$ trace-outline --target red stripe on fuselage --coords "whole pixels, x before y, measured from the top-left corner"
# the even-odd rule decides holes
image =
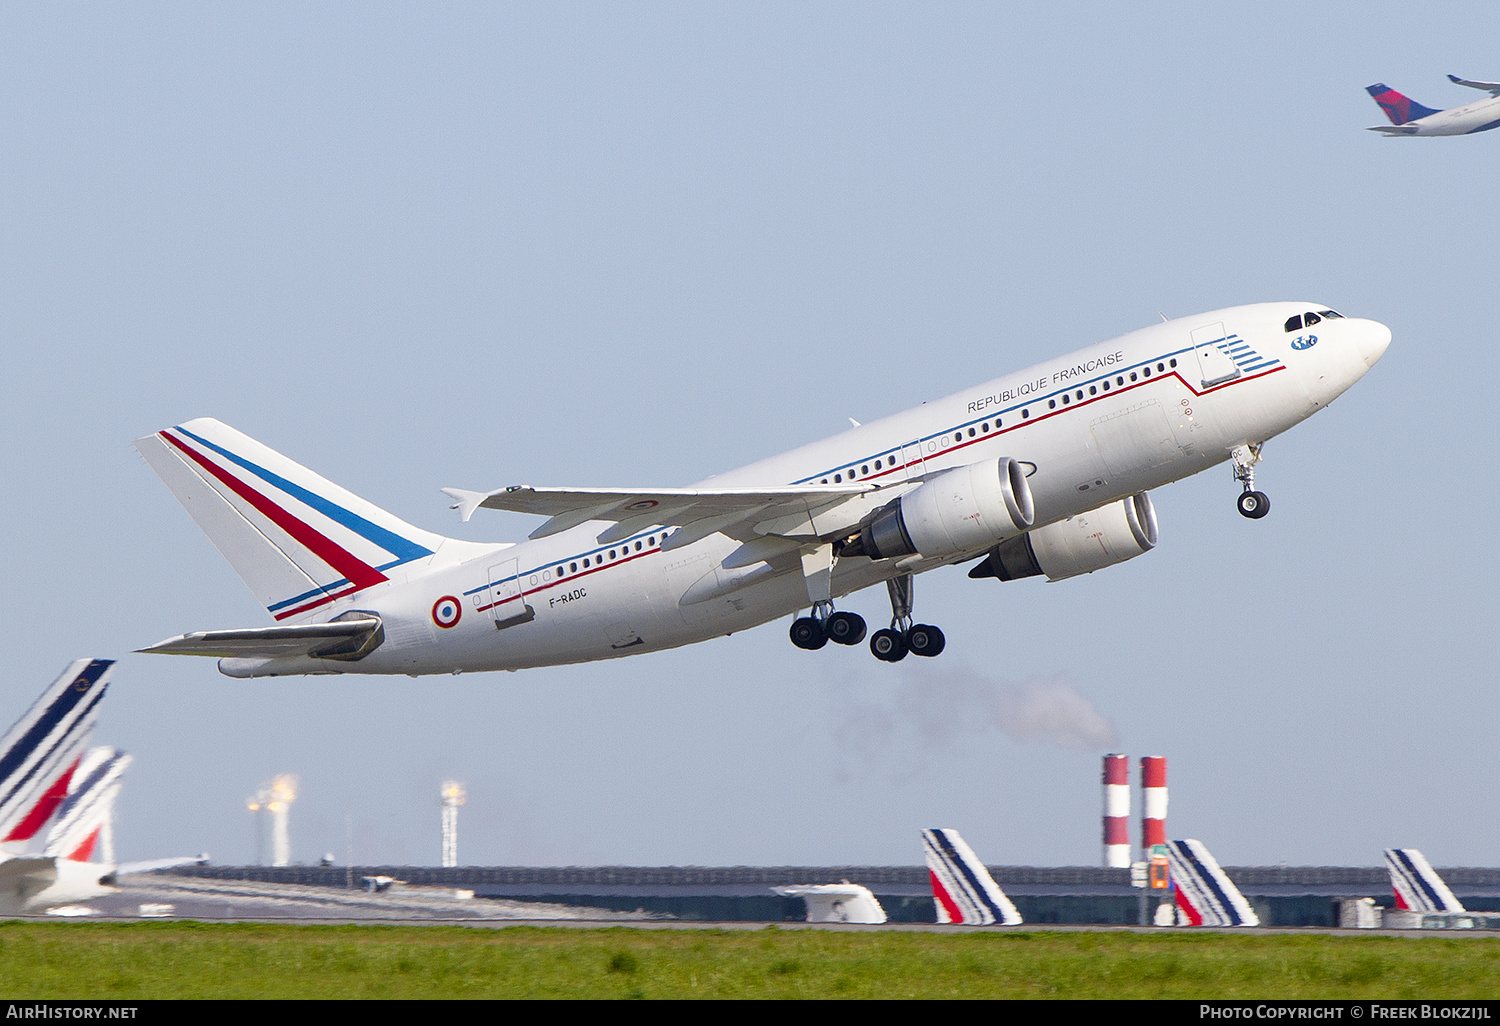
[[[160,436],[184,453],[351,583],[353,587],[346,595],[388,580],[386,576],[307,524],[280,507],[272,501],[163,430]],[[275,616],[279,620],[332,600],[335,596],[330,596]]]

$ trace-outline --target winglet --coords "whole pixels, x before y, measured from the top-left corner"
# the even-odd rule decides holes
[[[490,493],[445,487],[440,490],[455,501],[450,508],[459,512],[461,522],[467,523],[475,511]]]

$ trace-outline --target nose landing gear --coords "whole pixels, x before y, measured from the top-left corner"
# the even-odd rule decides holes
[[[1241,515],[1251,519],[1259,519],[1264,517],[1270,512],[1270,500],[1265,493],[1254,490],[1254,468],[1261,460],[1261,444],[1243,444],[1235,447],[1231,452],[1235,480],[1241,483],[1243,491],[1236,501],[1237,508]]]

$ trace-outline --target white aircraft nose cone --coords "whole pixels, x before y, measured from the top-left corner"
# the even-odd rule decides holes
[[[1372,368],[1385,352],[1392,339],[1391,330],[1383,324],[1370,320],[1362,320],[1357,342],[1357,348],[1366,366]]]

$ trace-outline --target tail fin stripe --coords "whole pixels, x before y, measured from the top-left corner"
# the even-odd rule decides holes
[[[1196,886],[1191,889],[1205,891],[1201,896],[1208,899],[1208,903],[1214,912],[1233,923],[1237,923],[1238,918],[1233,909],[1229,898],[1218,885],[1214,877],[1188,846],[1184,844],[1178,850],[1178,854],[1194,869],[1193,882]]]
[[[34,779],[45,780],[58,763],[65,760],[75,747],[82,744],[93,725],[93,713],[105,692],[101,689],[81,714],[74,719],[41,757],[35,760],[29,769],[19,775],[10,789],[0,801],[1,813],[19,797],[24,801],[30,797],[22,791],[31,785]],[[32,836],[66,794],[66,781],[60,793],[51,801],[51,788],[4,840],[24,840]],[[35,818],[35,824],[25,833],[25,828]],[[38,817],[38,813],[45,805],[47,813]]]
[[[330,592],[353,583],[346,579],[341,579],[324,586],[318,587],[288,599],[273,604],[267,607],[270,612],[275,613],[289,606],[317,597],[328,597]]]
[[[1003,918],[1003,914],[990,897],[972,870],[965,862],[941,830],[934,830],[933,834],[939,845],[942,857],[951,870],[956,870],[962,877],[962,883],[967,884],[966,895],[975,905],[983,905],[998,919]]]
[[[355,585],[355,590],[360,590],[389,579],[329,538],[319,532],[187,445],[165,431],[159,435],[206,470],[320,559]]]
[[[30,810],[3,839],[5,842],[26,841],[32,838],[64,799],[70,784],[72,775],[78,764],[77,760],[45,790],[38,801]]]
[[[36,720],[0,759],[0,783],[7,781],[35,752],[44,740],[93,688],[112,662],[105,660],[94,660],[78,674]],[[75,722],[74,726],[86,718],[88,708],[92,708],[107,689],[107,685],[96,693],[84,712]],[[14,788],[0,802],[1,808],[14,792]]]
[[[1403,849],[1393,849],[1394,856],[1400,867],[1402,877],[1412,890],[1421,892],[1433,908],[1442,908],[1443,903],[1436,891],[1425,878],[1408,854]]]
[[[75,850],[66,856],[69,861],[87,862],[91,859],[97,841],[102,830],[102,826],[97,826]]]
[[[376,524],[341,506],[178,425],[176,430],[272,485],[291,495],[330,519],[386,550],[395,557],[395,561],[379,569],[383,569],[433,554],[431,550]]]
[[[935,899],[940,906],[939,911],[944,914],[939,916],[939,922],[951,923],[964,921],[964,915],[935,871],[928,869]]]

